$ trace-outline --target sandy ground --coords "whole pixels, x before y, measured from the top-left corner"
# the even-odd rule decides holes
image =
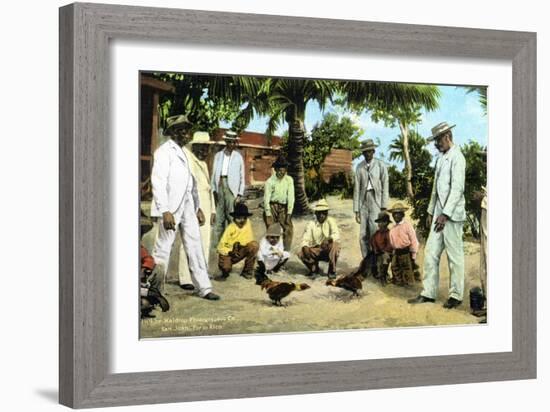
[[[456,309],[448,310],[442,307],[447,298],[449,277],[446,257],[444,253],[441,264],[440,295],[437,302],[411,306],[406,300],[417,295],[421,289],[421,284],[403,288],[393,285],[382,286],[370,277],[363,284],[362,297],[351,297],[351,293],[337,288],[325,286],[326,276],[311,280],[304,275],[308,272],[295,255],[291,257],[284,272],[274,275],[272,279],[310,284],[311,289],[293,293],[283,300],[284,307],[275,307],[254,280],[247,280],[239,276],[242,264],[236,265],[229,279],[224,282],[213,281],[214,291],[223,298],[216,302],[207,301],[179,288],[175,275],[176,248],[172,256],[165,293],[172,307],[168,312],[154,311],[155,318],[141,321],[141,337],[146,338],[175,336],[224,335],[246,333],[264,333],[329,330],[469,324],[479,323],[479,319],[469,313],[469,288],[479,285],[479,243],[465,242],[466,273],[464,303]],[[350,200],[342,200],[329,196],[330,214],[338,220],[342,238],[342,250],[337,269],[339,274],[347,273],[357,267],[361,259],[358,241],[359,225],[355,223]],[[252,223],[257,238],[263,237],[264,229],[260,209],[253,209]],[[298,247],[305,223],[314,217],[294,219],[294,248]],[[143,244],[151,251],[155,228],[143,237]],[[423,264],[423,244],[416,259],[421,268]],[[217,275],[216,259],[210,261],[211,274]],[[326,273],[326,266],[321,267]]]

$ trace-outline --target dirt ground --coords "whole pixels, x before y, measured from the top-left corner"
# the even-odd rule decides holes
[[[351,293],[337,288],[325,286],[326,276],[312,280],[306,277],[307,270],[295,255],[296,249],[283,272],[272,275],[272,279],[310,284],[311,289],[292,293],[283,300],[284,307],[275,307],[254,280],[247,280],[239,276],[242,264],[236,265],[229,279],[224,282],[213,281],[214,291],[221,296],[221,300],[215,302],[207,301],[179,288],[175,268],[177,244],[172,254],[165,294],[171,305],[170,311],[163,313],[157,308],[153,313],[156,318],[141,320],[141,338],[182,336],[246,334],[351,329],[470,324],[477,324],[480,320],[469,313],[469,289],[479,285],[479,243],[465,242],[465,291],[463,305],[450,311],[442,307],[447,298],[449,276],[446,255],[442,256],[439,299],[434,303],[411,305],[406,302],[407,298],[415,297],[421,290],[421,283],[406,288],[393,285],[382,286],[372,277],[363,282],[362,297],[351,297]],[[358,241],[359,225],[355,223],[351,199],[341,200],[335,197],[329,197],[330,215],[336,218],[340,228],[342,249],[337,268],[338,274],[348,273],[357,267],[361,259]],[[263,236],[265,228],[261,218],[261,209],[255,208],[253,201],[250,205],[254,214],[251,219],[257,240]],[[295,229],[293,247],[298,248],[305,224],[311,217],[293,219]],[[145,246],[151,251],[155,227],[141,239]],[[213,276],[219,272],[213,255],[210,264],[210,271]],[[416,261],[423,268],[423,240]],[[326,265],[320,267],[326,274]]]

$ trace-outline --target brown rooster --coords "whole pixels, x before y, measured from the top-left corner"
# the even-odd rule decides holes
[[[281,282],[273,281],[266,277],[261,283],[261,289],[266,291],[269,297],[274,304],[278,306],[283,306],[281,300],[287,296],[293,291],[301,291],[311,288],[308,284],[303,283],[301,284],[297,284],[290,282]]]
[[[363,276],[359,273],[353,273],[341,276],[334,280],[327,280],[326,286],[332,286],[341,288],[348,291],[352,292],[352,296],[360,296],[357,290],[362,290],[362,284]]]

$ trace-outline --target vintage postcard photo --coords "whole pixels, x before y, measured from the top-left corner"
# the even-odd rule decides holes
[[[149,338],[323,331],[487,323],[488,308],[487,273],[487,87],[481,86],[291,78],[142,71],[139,77],[140,99],[140,191],[139,214],[140,224],[138,285],[140,308],[140,338]]]

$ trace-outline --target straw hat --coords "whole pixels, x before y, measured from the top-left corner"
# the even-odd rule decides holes
[[[329,206],[326,200],[324,199],[320,199],[322,200],[319,200],[314,208],[314,212],[318,212],[327,211],[329,210]]]
[[[390,213],[399,212],[404,212],[409,209],[404,203],[400,202],[397,202],[392,205],[392,206],[393,207],[388,210]]]
[[[236,141],[239,140],[237,133],[231,130],[226,130],[223,137],[224,140]]]
[[[192,125],[189,121],[186,115],[183,114],[179,115],[172,116],[166,119],[166,127],[164,131],[165,135],[170,133],[174,130],[180,128],[191,129]]]
[[[209,143],[210,139],[209,134],[205,132],[198,131],[194,133],[193,138],[191,142],[191,144],[204,144]]]
[[[361,152],[362,152],[370,150],[375,150],[377,146],[372,139],[368,139],[360,143],[362,144],[361,145],[360,148]]]
[[[455,127],[457,125],[450,125],[446,122],[441,122],[435,126],[431,129],[432,135],[426,140],[429,142],[436,140],[439,136]]]

